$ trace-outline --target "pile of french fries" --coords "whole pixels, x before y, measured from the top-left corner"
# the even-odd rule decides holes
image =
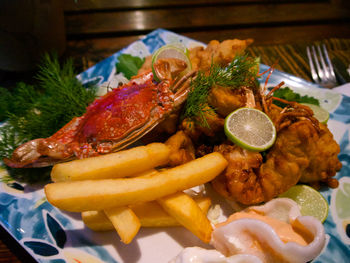
[[[182,191],[210,181],[222,172],[228,163],[220,153],[212,153],[184,164],[172,168],[157,170],[155,168],[164,166],[169,162],[170,150],[164,143],[152,143],[147,145],[133,148],[115,153],[58,164],[53,167],[51,175],[52,183],[45,186],[45,192],[48,202],[60,209],[73,212],[81,212],[84,223],[90,228],[97,231],[116,230],[122,242],[127,244],[131,242],[138,232],[141,226],[148,227],[184,226],[207,244],[211,239],[212,227],[206,215],[212,201],[207,197],[193,198]]]

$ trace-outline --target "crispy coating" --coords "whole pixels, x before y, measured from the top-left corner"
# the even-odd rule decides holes
[[[197,70],[203,70],[205,71],[209,69],[211,64],[214,63],[219,65],[224,66],[231,62],[236,55],[241,53],[254,41],[251,39],[242,40],[236,39],[229,40],[225,40],[220,43],[219,41],[215,40],[210,41],[207,47],[199,46],[189,49],[189,55],[192,65],[192,69]],[[151,69],[152,56],[147,56],[144,63],[140,69],[139,68],[138,74],[141,74]]]
[[[320,129],[319,138],[315,144],[311,145],[308,150],[308,156],[310,163],[309,165],[303,173],[300,179],[300,182],[309,183],[318,189],[320,182],[326,183],[329,187],[335,188],[339,185],[338,181],[334,177],[337,171],[341,170],[342,165],[338,158],[338,154],[340,153],[340,147],[334,139],[332,134],[329,130],[326,125],[320,124]]]
[[[209,105],[205,105],[202,111],[202,116],[198,117],[194,120],[190,119],[184,119],[181,124],[180,127],[192,140],[196,141],[202,135],[206,136],[211,137],[215,136],[218,132],[223,130],[225,119],[221,117],[214,111],[212,109]]]
[[[181,130],[179,130],[179,131],[170,137],[165,143],[170,149],[169,165],[173,167],[179,165],[180,165],[195,159],[195,149],[190,138]]]
[[[224,66],[231,62],[236,55],[241,53],[245,50],[247,46],[251,44],[254,41],[251,39],[242,40],[236,39],[232,39],[230,40],[225,40],[220,43],[219,41],[215,40],[210,41],[206,48],[201,47],[197,47],[190,50],[190,57],[192,64],[192,68],[196,70],[201,70],[208,71],[212,63]]]
[[[303,172],[309,165],[309,160],[307,154],[307,149],[310,144],[314,144],[317,140],[317,132],[308,121],[301,121],[293,124],[286,129],[280,132],[274,145],[268,153],[264,162],[260,153],[248,151],[236,146],[221,145],[213,150],[221,152],[229,162],[228,168],[225,170],[226,186],[228,192],[233,199],[243,204],[248,205],[268,201],[289,189],[298,182]]]
[[[325,125],[319,124],[319,127],[315,127],[315,123],[306,118],[301,118],[279,131],[274,145],[269,151],[264,161],[263,160],[260,153],[248,151],[234,145],[223,144],[214,148],[214,150],[222,153],[229,163],[224,173],[219,177],[213,181],[213,186],[218,192],[227,197],[246,205],[255,204],[268,201],[286,191],[292,186],[300,182],[317,185],[321,182],[325,182],[331,187],[337,187],[337,180],[332,177],[341,169],[341,164],[337,156],[340,151],[339,145],[335,142],[331,133]]]
[[[222,116],[225,117],[230,113],[237,109],[246,105],[247,99],[245,89],[235,89],[233,90],[225,87],[217,86],[212,88],[209,95],[208,102],[216,111],[218,113]]]

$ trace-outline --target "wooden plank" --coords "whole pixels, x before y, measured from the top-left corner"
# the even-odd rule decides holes
[[[306,25],[293,25],[287,26],[265,27],[244,28],[240,29],[207,31],[190,32],[182,33],[191,38],[207,43],[211,40],[214,39],[221,41],[232,38],[244,39],[251,38],[255,39],[253,45],[257,45],[259,46],[266,45],[287,44],[311,42],[321,40],[328,38],[350,38],[350,22],[344,23]]]
[[[216,30],[210,31],[206,30],[193,32],[187,32],[182,34],[205,43],[213,39],[221,40],[237,38],[241,39],[254,38],[253,45],[262,46],[260,45],[290,44],[302,42],[307,43],[328,38],[350,38],[350,22],[348,23],[343,23],[311,25],[297,25],[291,26],[269,27],[243,28],[238,29]],[[80,40],[74,40],[68,41],[66,56],[73,57],[80,72],[81,71],[90,67],[140,38],[145,35],[140,35],[119,37],[103,38]]]
[[[21,263],[21,262],[7,247],[0,239],[0,263],[12,262],[15,263]]]
[[[324,21],[350,21],[349,9],[339,7],[323,3],[312,4],[297,4],[267,5],[227,6],[224,8],[220,7],[182,8],[174,10],[169,9],[103,12],[103,13],[72,14],[66,16],[66,24],[68,37],[76,36],[81,37],[87,34],[92,34],[94,35],[111,33],[120,35],[141,33],[148,32],[157,28],[165,28],[184,32],[205,29],[225,29],[254,26],[274,25],[278,26],[284,24],[306,23]]]
[[[105,0],[101,1],[91,0],[64,0],[63,3],[64,12],[94,11],[98,11],[108,10],[115,9],[113,10],[124,9],[144,9],[169,7],[173,8],[177,7],[186,6],[225,5],[231,4],[236,5],[248,4],[257,3],[262,3],[266,4],[271,3],[280,3],[303,2],[329,2],[329,0]]]

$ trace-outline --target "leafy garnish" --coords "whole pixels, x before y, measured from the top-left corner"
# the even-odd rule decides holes
[[[137,75],[138,71],[146,60],[139,57],[133,56],[129,54],[123,54],[118,57],[118,61],[116,64],[117,73],[123,73],[126,78],[129,79],[133,76]]]
[[[12,99],[11,93],[6,89],[0,87],[0,121],[2,121],[7,118],[7,113],[9,110],[11,104],[10,103],[10,102]]]
[[[182,118],[189,118],[198,122],[198,125],[207,126],[205,115],[208,113],[216,111],[208,106],[208,98],[211,87],[220,86],[232,89],[237,89],[243,87],[257,87],[257,76],[259,68],[259,59],[249,57],[246,55],[237,55],[227,67],[221,67],[218,65],[212,64],[208,75],[204,72],[199,71],[197,77],[192,81]]]
[[[207,103],[208,97],[212,84],[209,78],[208,79],[204,72],[199,71],[197,77],[191,82],[190,91],[187,98],[183,114],[183,118],[189,118],[195,120],[199,118],[202,125],[207,127],[208,125],[206,121],[205,114],[207,110],[212,108],[209,108]]]
[[[229,65],[229,66],[225,68],[215,65],[211,66],[209,78],[211,78],[215,85],[226,87],[233,89],[243,87],[243,86],[248,87],[256,87],[256,82],[257,76],[259,69],[259,64],[260,58],[255,58],[249,57],[246,55],[237,55]]]
[[[96,89],[95,87],[84,88],[82,84],[77,79],[73,69],[73,65],[71,59],[61,66],[56,56],[45,55],[37,76],[38,85],[34,86],[23,83],[18,84],[9,98],[10,100],[10,105],[7,109],[6,117],[8,118],[3,126],[0,127],[0,160],[11,155],[14,149],[24,142],[38,138],[45,138],[52,135],[72,119],[83,114],[87,106],[95,99]],[[17,178],[24,179],[23,172],[29,173],[27,180],[29,181],[33,179],[33,175],[37,169],[10,169],[11,175]],[[41,169],[46,171],[48,169]]]
[[[319,106],[319,101],[315,98],[311,96],[306,95],[302,96],[299,94],[295,92],[288,87],[284,87],[277,90],[273,93],[273,96],[276,97],[287,100],[288,101],[292,101],[300,103],[306,103],[313,104]],[[282,107],[287,106],[283,103],[275,100],[274,103],[275,104],[278,106]]]

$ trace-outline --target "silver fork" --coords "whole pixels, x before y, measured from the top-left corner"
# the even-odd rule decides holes
[[[309,62],[312,77],[315,83],[327,88],[334,88],[337,84],[333,66],[330,59],[325,45],[323,43],[322,48],[322,52],[319,45],[315,47],[316,46],[307,47],[307,54]],[[317,48],[317,53],[316,51]]]

